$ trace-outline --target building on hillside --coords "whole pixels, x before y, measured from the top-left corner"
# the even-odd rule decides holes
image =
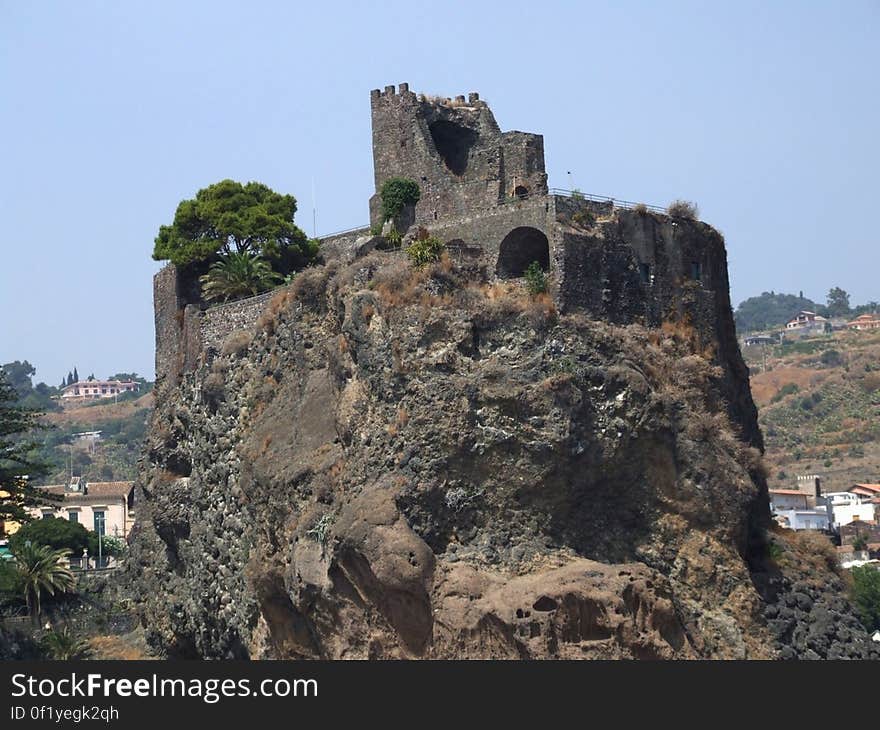
[[[847,491],[865,499],[880,498],[880,484],[858,483],[852,486]]]
[[[851,523],[860,521],[873,522],[875,518],[875,505],[870,501],[850,492],[830,492],[822,496],[819,501],[827,508],[833,530],[839,531],[842,527]]]
[[[822,495],[822,484],[821,477],[816,474],[809,474],[807,475],[797,475],[796,478],[794,491],[807,495],[807,507],[815,507],[819,499]]]
[[[861,550],[857,550],[851,545],[841,545],[836,548],[838,559],[842,568],[849,570],[855,567],[860,567],[864,565],[880,565],[880,561],[871,558],[871,554],[869,549]]]
[[[745,337],[743,341],[745,346],[776,345],[780,343],[779,337],[775,335],[751,335]]]
[[[92,531],[121,538],[127,538],[134,522],[134,497],[133,482],[88,482],[79,476],[71,478],[67,484],[42,486],[38,488],[49,495],[62,496],[62,501],[48,500],[42,504],[28,508],[28,512],[35,518],[55,517],[77,522]]]
[[[868,544],[880,544],[880,524],[875,520],[860,520],[846,525],[842,525],[839,530],[840,539],[842,545],[848,545],[860,538],[864,539]]]
[[[20,528],[20,524],[16,521],[7,519],[5,520],[0,519],[0,539],[6,538],[12,535]],[[0,490],[0,499],[8,499],[11,495],[4,490]]]
[[[847,329],[856,331],[875,330],[880,329],[880,314],[864,314],[857,317],[845,325]]]
[[[798,490],[784,489],[770,489],[769,492],[771,511],[798,509],[805,510],[812,506],[809,502],[809,494]]]
[[[830,328],[830,323],[826,318],[811,311],[802,310],[785,324],[786,332],[798,331],[823,332]]]
[[[85,380],[68,385],[62,389],[62,401],[68,401],[77,399],[90,400],[104,398],[112,398],[130,392],[138,393],[140,386],[136,381],[102,380]]]
[[[829,532],[831,528],[827,509],[822,507],[803,509],[780,509],[774,510],[773,517],[780,526],[797,531],[806,530]]]

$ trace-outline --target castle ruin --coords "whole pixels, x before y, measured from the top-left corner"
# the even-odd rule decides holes
[[[548,189],[542,135],[516,131],[502,132],[488,104],[475,93],[444,99],[416,94],[403,84],[370,91],[375,191],[369,203],[371,225],[381,224],[380,186],[391,176],[416,180],[422,193],[419,202],[402,216],[401,233],[411,236],[421,226],[444,242],[450,257],[482,268],[488,277],[520,278],[531,263],[537,261],[549,276],[551,294],[561,312],[582,311],[592,317],[617,324],[640,323],[654,328],[667,319],[685,320],[699,332],[704,343],[712,343],[726,369],[745,371],[738,349],[729,301],[726,254],[723,238],[713,227],[696,220],[672,217],[656,209]],[[157,380],[193,369],[203,349],[217,348],[227,334],[260,316],[266,297],[208,309],[196,289],[169,264],[155,276]],[[371,249],[370,225],[320,239],[323,258],[354,258]],[[731,394],[733,402],[745,398],[743,393]]]

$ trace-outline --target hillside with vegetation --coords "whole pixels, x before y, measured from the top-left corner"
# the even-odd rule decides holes
[[[797,475],[819,474],[827,490],[844,490],[856,482],[880,482],[880,332],[836,332],[777,345],[744,347],[743,354],[752,372],[751,386],[766,444],[766,461],[770,471],[769,482],[771,488],[792,487]]]
[[[811,311],[828,318],[835,317],[853,318],[862,314],[877,312],[880,306],[875,300],[856,306],[850,307],[850,296],[847,291],[839,287],[832,287],[826,296],[826,303],[822,304],[804,296],[803,291],[797,295],[772,292],[764,292],[760,295],[751,297],[741,302],[734,313],[736,328],[740,334],[764,331],[784,327],[785,323],[802,310]]]
[[[153,383],[133,373],[119,373],[109,376],[108,380],[134,380],[140,384],[140,392],[121,394],[118,398],[79,402],[73,405],[63,404],[60,398],[63,386],[80,379],[75,369],[63,379],[61,387],[49,386],[42,382],[33,384],[36,368],[26,360],[7,363],[1,366],[3,374],[17,396],[16,405],[43,414],[40,420],[43,426],[29,436],[33,446],[29,454],[34,462],[44,465],[45,472],[40,481],[45,484],[63,482],[71,472],[93,481],[133,480],[153,401],[152,391]],[[81,433],[100,431],[99,440],[81,438]]]

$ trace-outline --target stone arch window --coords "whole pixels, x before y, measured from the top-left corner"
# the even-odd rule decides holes
[[[517,185],[514,190],[514,196],[518,198],[523,198],[528,197],[529,193],[528,188],[522,185]]]
[[[546,235],[538,229],[530,227],[518,227],[509,232],[501,242],[496,269],[496,274],[502,278],[514,278],[523,276],[530,263],[537,261],[545,272],[549,269],[549,243]]]
[[[469,155],[471,147],[475,144],[477,137],[475,130],[446,120],[439,120],[429,125],[429,130],[435,147],[449,170],[458,176],[463,175],[467,169]]]

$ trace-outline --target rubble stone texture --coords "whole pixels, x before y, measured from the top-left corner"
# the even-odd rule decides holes
[[[500,132],[487,106],[474,95],[445,102],[419,98],[404,87],[372,93],[377,188],[391,174],[415,177],[424,190],[412,217],[448,244],[442,261],[419,271],[402,252],[379,251],[366,233],[338,236],[321,248],[327,263],[303,273],[262,306],[232,307],[238,329],[227,334],[216,314],[205,313],[188,273],[166,268],[156,278],[158,396],[141,475],[130,575],[149,642],[170,657],[329,658],[829,658],[877,656],[832,565],[813,564],[804,544],[772,534],[760,457],[761,437],[731,314],[723,238],[704,223],[547,194],[540,136]],[[548,270],[549,295],[529,296],[520,276],[533,259]],[[512,169],[529,194],[514,196]]]

